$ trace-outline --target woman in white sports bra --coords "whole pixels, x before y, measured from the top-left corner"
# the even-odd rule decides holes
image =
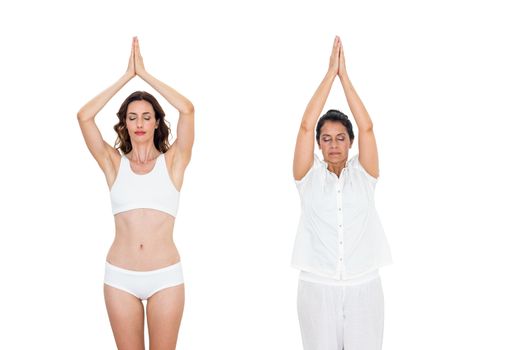
[[[145,313],[142,300],[147,300],[146,311],[150,344],[150,349],[175,349],[184,306],[184,286],[179,254],[172,238],[180,191],[185,170],[190,160],[194,137],[194,109],[191,102],[172,88],[155,78],[145,70],[137,38],[133,38],[132,49],[127,70],[119,80],[81,108],[77,116],[87,146],[104,173],[109,187],[116,230],[115,238],[107,256],[104,284],[105,303],[118,349],[144,349],[144,321]],[[138,75],[164,97],[179,113],[176,139],[172,145],[167,144],[170,131],[164,120],[164,112],[154,97],[146,92],[138,91],[132,94],[125,100],[117,114],[119,121],[114,128],[118,135],[116,146],[113,147],[104,141],[94,121],[96,115],[109,100],[130,80]]]

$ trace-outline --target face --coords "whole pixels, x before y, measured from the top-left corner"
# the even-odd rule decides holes
[[[335,121],[331,121],[327,120],[323,125],[320,131],[319,145],[323,155],[324,159],[327,163],[335,163],[346,162],[348,158],[348,153],[352,143],[350,139],[346,128],[342,123]]]
[[[132,101],[128,106],[126,117],[126,125],[132,142],[135,143],[153,142],[154,133],[157,126],[154,109],[150,103],[144,100]]]

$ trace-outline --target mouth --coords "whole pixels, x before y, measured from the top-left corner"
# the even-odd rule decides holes
[[[143,131],[135,131],[135,133],[134,131],[135,135],[140,136],[144,135],[146,133]]]
[[[329,152],[329,155],[332,156],[336,156],[341,155],[341,152]]]

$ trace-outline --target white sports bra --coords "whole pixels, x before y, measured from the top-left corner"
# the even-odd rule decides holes
[[[168,173],[165,161],[165,154],[160,154],[156,159],[154,167],[149,173],[140,175],[132,171],[130,162],[126,156],[122,156],[116,179],[110,191],[112,209],[113,215],[126,211],[139,208],[149,208],[161,211],[175,217],[178,209],[179,199],[180,194],[175,187]]]

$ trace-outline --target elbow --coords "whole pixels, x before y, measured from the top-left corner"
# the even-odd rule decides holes
[[[86,115],[86,113],[81,110],[77,112],[77,120],[80,122],[87,121],[89,119]]]
[[[363,125],[359,126],[359,131],[364,132],[373,132],[373,124],[371,121]]]
[[[96,117],[96,113],[93,113],[84,107],[82,107],[77,113],[77,118],[79,122],[86,122],[92,120]]]
[[[184,106],[182,110],[181,111],[182,114],[194,114],[195,109],[192,103],[188,101]]]
[[[303,121],[300,126],[300,130],[304,132],[313,132],[315,128],[311,123],[308,123]]]

